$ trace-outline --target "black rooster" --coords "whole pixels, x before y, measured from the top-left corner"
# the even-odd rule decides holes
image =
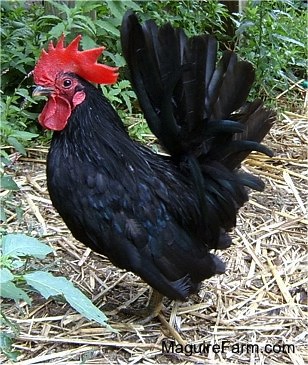
[[[158,303],[162,296],[182,300],[199,289],[202,280],[225,271],[225,264],[209,250],[230,247],[231,240],[226,232],[235,227],[237,210],[248,200],[246,186],[256,190],[263,190],[263,184],[257,177],[239,171],[240,163],[253,150],[271,155],[270,151],[260,143],[273,124],[274,114],[263,107],[261,101],[245,102],[254,79],[254,71],[250,63],[238,60],[234,52],[226,51],[217,65],[217,42],[213,36],[187,37],[181,29],[174,29],[169,23],[159,29],[153,21],[146,21],[142,26],[130,11],[124,17],[121,30],[122,49],[130,72],[131,81],[149,126],[171,157],[160,156],[130,138],[116,112],[98,89],[90,83],[115,83],[118,70],[95,62],[104,48],[78,52],[79,35],[66,49],[63,45],[63,36],[55,47],[50,43],[48,53],[44,50],[34,70],[34,80],[38,86],[33,94],[48,95],[48,100],[39,118],[40,123],[46,128],[54,130],[47,166],[48,189],[53,203],[75,238],[94,250],[108,257],[113,264],[138,275],[154,289],[155,314],[159,309]]]

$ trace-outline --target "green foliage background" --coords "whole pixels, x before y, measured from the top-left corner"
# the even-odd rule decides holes
[[[256,65],[256,82],[252,95],[264,98],[270,101],[293,82],[305,77],[306,61],[306,15],[304,2],[299,0],[289,0],[249,1],[243,13],[230,15],[225,6],[216,0],[200,1],[185,1],[62,1],[46,1],[44,7],[41,2],[1,1],[1,13],[2,71],[1,76],[2,88],[1,111],[1,143],[12,146],[21,153],[25,154],[24,146],[28,146],[30,140],[42,134],[36,122],[37,116],[44,104],[31,99],[32,80],[26,76],[33,68],[36,60],[48,41],[56,39],[64,32],[69,42],[76,34],[83,34],[82,47],[86,49],[103,44],[107,49],[104,53],[104,62],[122,67],[126,64],[120,50],[119,29],[123,15],[127,9],[134,9],[143,20],[152,18],[160,24],[169,21],[175,26],[183,27],[189,35],[208,33],[214,33],[221,43],[222,48],[235,48],[239,55]],[[125,79],[125,74],[121,71],[121,81],[112,87],[103,87],[103,92],[122,114],[127,113],[138,112],[134,104],[135,96],[130,85]],[[231,21],[235,28],[235,36],[226,33],[226,21]]]

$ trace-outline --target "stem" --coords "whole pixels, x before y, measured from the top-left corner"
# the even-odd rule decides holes
[[[259,30],[258,47],[258,58],[256,63],[256,67],[257,69],[259,68],[259,64],[261,59],[261,46],[263,38],[262,24],[264,12],[263,6],[263,2],[261,0],[259,7],[260,11],[259,16]]]

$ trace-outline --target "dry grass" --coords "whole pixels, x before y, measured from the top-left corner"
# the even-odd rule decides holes
[[[66,304],[50,300],[46,301],[36,294],[31,308],[24,303],[2,302],[2,310],[8,318],[20,326],[20,333],[13,347],[21,352],[17,365],[44,364],[163,364],[167,363],[182,364],[305,364],[305,346],[307,287],[306,265],[307,261],[306,232],[307,167],[306,163],[307,141],[307,120],[299,115],[285,113],[282,120],[276,124],[266,142],[276,152],[273,160],[254,153],[246,162],[244,168],[255,172],[266,181],[266,190],[262,193],[252,193],[250,202],[240,211],[237,227],[233,233],[234,245],[226,252],[221,253],[228,266],[227,274],[204,282],[199,294],[182,303],[177,303],[165,300],[164,316],[142,327],[135,318],[118,313],[117,309],[124,305],[137,307],[146,305],[149,289],[143,282],[132,274],[113,267],[108,260],[90,251],[74,240],[50,203],[45,183],[45,165],[46,149],[29,149],[29,158],[20,159],[17,165],[18,172],[15,179],[21,188],[17,195],[18,203],[26,210],[22,220],[17,220],[13,212],[10,217],[8,227],[10,231],[26,231],[40,237],[55,249],[55,256],[45,261],[45,267],[56,274],[65,276],[77,285],[100,307],[107,302],[116,308],[111,312],[105,311],[117,333],[113,333],[79,316]],[[162,339],[175,337],[179,343],[222,345],[222,341],[228,341],[229,348],[222,352],[213,347],[207,353],[182,354],[162,354]],[[247,344],[255,344],[259,347],[258,351],[247,348]],[[268,345],[277,345],[271,352]],[[295,353],[291,348],[286,345],[294,345]]]

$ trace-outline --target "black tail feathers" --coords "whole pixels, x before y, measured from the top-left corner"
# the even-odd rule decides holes
[[[268,132],[273,122],[273,113],[265,109],[259,100],[247,105],[245,103],[254,80],[254,71],[252,65],[248,62],[238,60],[236,54],[230,51],[225,51],[217,65],[217,40],[211,35],[188,38],[182,29],[175,29],[169,23],[159,28],[151,19],[141,24],[135,14],[129,11],[125,14],[121,29],[121,39],[123,52],[130,72],[131,81],[136,92],[141,107],[152,131],[170,154],[175,157],[191,154],[198,158],[205,154],[212,159],[220,160],[227,168],[234,169],[253,149],[269,154],[269,150],[258,145]]]
[[[260,191],[264,188],[261,180],[251,175],[238,172],[238,168],[243,160],[254,150],[271,156],[271,151],[260,143],[269,131],[274,121],[274,113],[264,107],[259,99],[249,104],[246,100],[254,80],[255,75],[252,65],[245,61],[239,61],[235,53],[230,51],[223,52],[221,59],[217,63],[217,40],[210,35],[188,38],[182,30],[173,28],[169,23],[160,28],[151,20],[145,22],[141,25],[134,13],[128,11],[124,17],[121,29],[121,38],[123,53],[129,69],[131,81],[149,126],[160,142],[171,155],[192,178],[200,204],[201,215],[208,224],[205,228],[209,234],[208,240],[210,248],[228,245],[221,239],[222,233],[229,230],[235,225],[236,213],[248,198],[244,185]]]

